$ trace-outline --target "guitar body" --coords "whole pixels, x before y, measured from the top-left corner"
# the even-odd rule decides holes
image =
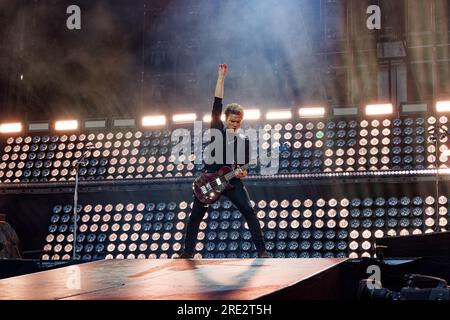
[[[211,204],[217,201],[220,197],[224,191],[233,189],[234,187],[222,177],[234,170],[228,166],[223,166],[220,170],[214,173],[203,173],[201,176],[197,177],[193,183],[193,191],[195,196],[198,200],[204,204]]]
[[[247,170],[250,165],[250,162],[242,166],[239,166],[239,169],[233,169],[229,166],[224,166],[220,168],[221,169],[214,173],[204,173],[200,176],[195,179],[192,186],[195,196],[198,200],[204,204],[208,205],[213,203],[217,201],[220,197],[224,191],[233,189],[235,187],[227,181],[231,181],[235,177],[237,172],[241,170]],[[284,143],[277,148],[278,152],[288,150],[288,146]],[[268,156],[271,157],[272,153]]]

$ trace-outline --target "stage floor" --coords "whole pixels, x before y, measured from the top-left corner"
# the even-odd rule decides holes
[[[334,268],[348,259],[230,259],[178,260],[150,259],[148,260],[104,260],[0,280],[0,299],[15,300],[19,299],[30,300],[78,299],[82,300],[133,299],[160,300],[251,300],[263,297],[285,288],[295,285],[322,272]]]

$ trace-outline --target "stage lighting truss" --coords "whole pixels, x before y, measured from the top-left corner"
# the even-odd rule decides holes
[[[439,137],[437,144],[432,140],[431,126],[448,126],[448,119],[445,115],[439,118],[419,116],[393,119],[307,121],[298,123],[290,122],[263,125],[251,124],[252,128],[261,128],[266,131],[260,144],[265,149],[283,144],[289,148],[280,153],[279,170],[275,177],[306,178],[376,177],[412,175],[434,175],[438,169],[441,175],[449,174],[449,159],[448,138]],[[200,174],[204,166],[195,162],[195,143],[200,138],[190,131],[191,153],[176,158],[178,142],[172,141],[172,132],[166,128],[154,130],[63,135],[54,135],[9,137],[2,143],[0,163],[0,183],[63,181],[74,180],[74,164],[86,151],[86,157],[79,167],[80,180],[114,180],[127,179],[193,177]],[[255,178],[260,177],[260,165],[252,165],[248,173]],[[93,148],[87,151],[87,144],[92,144]],[[276,136],[270,136],[273,129]],[[203,148],[208,144],[203,141]]]
[[[258,200],[252,204],[262,227],[267,250],[270,256],[277,258],[319,258],[348,257],[352,258],[373,257],[375,253],[374,246],[375,239],[390,236],[401,236],[434,232],[437,223],[442,230],[448,230],[449,208],[449,197],[442,195],[437,199],[433,196],[416,196],[339,199],[286,199]],[[182,249],[187,221],[193,203],[184,201],[179,202],[141,203],[116,203],[79,205],[77,209],[78,215],[78,228],[76,246],[77,259],[85,261],[101,259],[127,259],[170,258],[177,257]],[[215,202],[201,223],[196,246],[196,258],[250,258],[256,256],[256,251],[247,225],[238,210],[234,208],[229,200]],[[73,208],[71,204],[58,204],[53,206],[42,256],[42,260],[70,260],[73,248]]]

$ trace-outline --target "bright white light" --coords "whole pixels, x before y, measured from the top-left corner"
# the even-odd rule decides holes
[[[274,120],[291,119],[292,117],[292,112],[288,110],[283,110],[285,111],[271,111],[267,112],[266,117],[267,120]]]
[[[244,120],[259,120],[261,116],[261,113],[259,109],[249,109],[244,111]]]
[[[325,114],[325,108],[323,107],[304,107],[299,109],[299,116],[302,118],[323,117]]]
[[[55,130],[58,131],[63,131],[74,130],[78,129],[78,121],[76,120],[63,120],[59,121],[56,121],[55,126]]]
[[[157,115],[155,116],[146,116],[142,118],[142,126],[146,127],[149,126],[158,126],[165,125],[166,123],[166,117],[163,115]]]
[[[179,114],[173,115],[173,119],[172,117],[174,123],[187,123],[195,121],[197,117],[196,114],[192,113],[188,114]]]
[[[22,124],[20,123],[2,123],[4,124],[0,124],[0,133],[18,133],[22,131]]]
[[[440,101],[436,103],[436,111],[439,112],[450,112],[450,101]]]
[[[374,104],[372,105],[367,105],[366,108],[366,115],[383,115],[392,114],[393,112],[393,105],[391,104]]]
[[[207,123],[211,122],[211,114],[206,114],[205,116],[204,114],[203,121],[203,122]],[[225,121],[225,114],[222,114],[221,116],[221,120],[224,121]]]

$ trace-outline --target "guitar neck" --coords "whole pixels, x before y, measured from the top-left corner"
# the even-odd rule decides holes
[[[250,163],[248,163],[244,165],[232,171],[231,171],[224,176],[227,181],[228,181],[236,177],[238,171],[240,170],[244,171],[248,169],[250,167]]]
[[[248,164],[243,165],[236,169],[228,173],[224,176],[227,181],[228,181],[236,177],[238,171],[240,170],[244,171],[248,169],[250,167],[250,163],[246,163]],[[269,152],[267,156],[268,158],[272,157],[272,152]],[[258,157],[259,159],[259,156]]]

